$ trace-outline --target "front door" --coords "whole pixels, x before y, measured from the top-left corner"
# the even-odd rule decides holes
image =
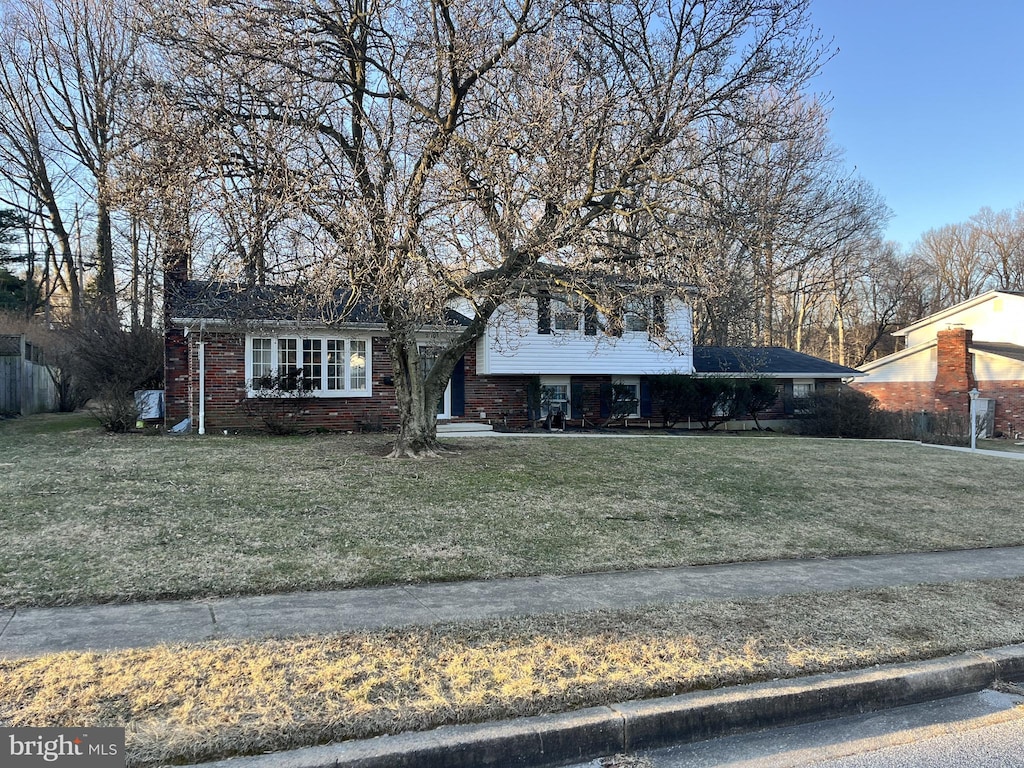
[[[451,417],[452,383],[449,381],[442,396],[439,400],[437,406],[437,420],[449,420]],[[420,354],[424,375],[428,374],[436,361],[437,356],[437,352],[436,348],[425,346],[420,346]]]

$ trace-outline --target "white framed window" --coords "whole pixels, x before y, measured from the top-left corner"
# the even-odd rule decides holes
[[[348,360],[348,389],[355,391],[362,391],[367,389],[369,363],[367,353],[368,344],[366,340],[355,339],[348,342],[349,351]]]
[[[301,369],[298,364],[298,338],[279,338],[277,341],[277,369],[279,376],[286,377],[296,377],[301,373]]]
[[[650,326],[650,309],[647,302],[642,299],[630,299],[625,302],[624,308],[623,325],[623,329],[628,332],[647,332]]]
[[[363,397],[371,395],[370,340],[366,338],[347,338],[325,334],[321,335],[290,336],[250,335],[246,337],[246,383],[248,395],[252,396],[277,391],[283,396],[294,394],[316,397]]]
[[[552,300],[552,308],[554,327],[555,331],[570,332],[579,332],[583,315],[581,309],[577,306],[575,302],[567,298],[557,298]]]
[[[640,392],[639,377],[625,377],[623,378],[614,378],[612,382],[612,410],[618,417],[635,418],[640,417]]]
[[[793,395],[794,399],[805,399],[811,397],[815,390],[815,381],[812,379],[794,379],[793,384]]]
[[[250,372],[249,379],[255,381],[262,380],[270,376],[273,370],[272,359],[272,346],[273,340],[269,338],[250,338],[247,347],[247,352],[250,358],[246,368]]]
[[[325,388],[323,378],[323,339],[317,338],[303,338],[302,343],[302,379],[307,389],[314,390],[320,390]]]
[[[570,386],[569,377],[562,377],[540,376],[541,396],[540,400],[541,410],[540,416],[545,419],[550,415],[561,413],[566,417],[570,417]]]
[[[326,343],[327,389],[331,390],[344,389],[346,380],[345,371],[345,341],[340,339],[328,339]]]

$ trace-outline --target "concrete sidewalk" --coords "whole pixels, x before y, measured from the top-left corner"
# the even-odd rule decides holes
[[[723,599],[967,580],[1024,577],[1024,546],[963,551],[766,562],[589,574],[213,599],[50,609],[0,610],[0,659],[67,650],[102,650],[214,639],[273,637],[533,614],[621,608],[694,599]],[[1024,679],[1024,645],[941,659],[723,689],[479,725],[447,726],[423,733],[409,733],[208,763],[215,768],[354,768],[512,766],[554,766],[663,745],[900,706],[982,690],[997,680]]]
[[[627,608],[694,599],[725,599],[966,580],[1024,577],[1024,547],[945,552],[761,562],[588,574],[560,577],[549,576],[257,596],[63,608],[29,608],[0,611],[0,659],[70,650],[105,650],[229,638],[257,638],[418,625],[534,614]]]

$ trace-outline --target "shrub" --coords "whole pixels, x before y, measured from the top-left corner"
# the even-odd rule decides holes
[[[946,411],[939,413],[921,411],[915,412],[879,410],[874,414],[876,423],[875,436],[894,439],[919,440],[926,443],[949,445],[970,445],[969,414]]]
[[[756,428],[760,429],[757,414],[765,410],[775,403],[778,398],[777,387],[773,379],[762,377],[750,379],[739,379],[734,381],[733,411],[737,417],[750,417],[755,423]]]
[[[307,401],[311,387],[308,381],[303,379],[301,368],[290,371],[284,371],[266,376],[254,383],[257,388],[254,396],[245,399],[246,416],[254,428],[278,436],[294,435],[303,431],[297,416]]]
[[[774,381],[767,378],[693,377],[684,374],[663,374],[649,377],[653,403],[665,426],[670,427],[687,418],[696,419],[706,431],[713,429],[719,424],[736,418],[751,417],[757,422],[757,413],[766,409],[776,401],[777,393]]]
[[[698,401],[697,389],[693,377],[682,374],[662,374],[648,377],[653,405],[664,426],[672,427],[681,421],[693,416],[697,411]]]
[[[877,402],[872,396],[844,386],[832,391],[818,392],[794,402],[794,411],[799,414],[802,433],[814,436],[854,438],[874,437],[875,423],[873,413],[877,408]]]
[[[106,431],[121,432],[131,429],[138,417],[133,394],[138,389],[161,389],[163,385],[163,342],[160,334],[148,329],[126,330],[120,326],[116,319],[104,316],[85,317],[78,325],[60,332],[62,347],[60,364],[62,381],[66,376],[67,386],[93,403],[93,411]]]

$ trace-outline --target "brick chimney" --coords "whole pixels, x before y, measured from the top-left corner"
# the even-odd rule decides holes
[[[181,214],[169,203],[164,212],[163,276],[164,286],[164,373],[165,427],[170,428],[191,414],[190,379],[190,350],[183,328],[177,327],[171,321],[174,308],[189,276],[189,244],[185,234],[188,230],[187,214]]]
[[[952,327],[937,333],[937,371],[934,386],[936,396],[951,394],[964,394],[976,387],[972,358],[969,348],[973,338],[973,331],[961,327]]]

